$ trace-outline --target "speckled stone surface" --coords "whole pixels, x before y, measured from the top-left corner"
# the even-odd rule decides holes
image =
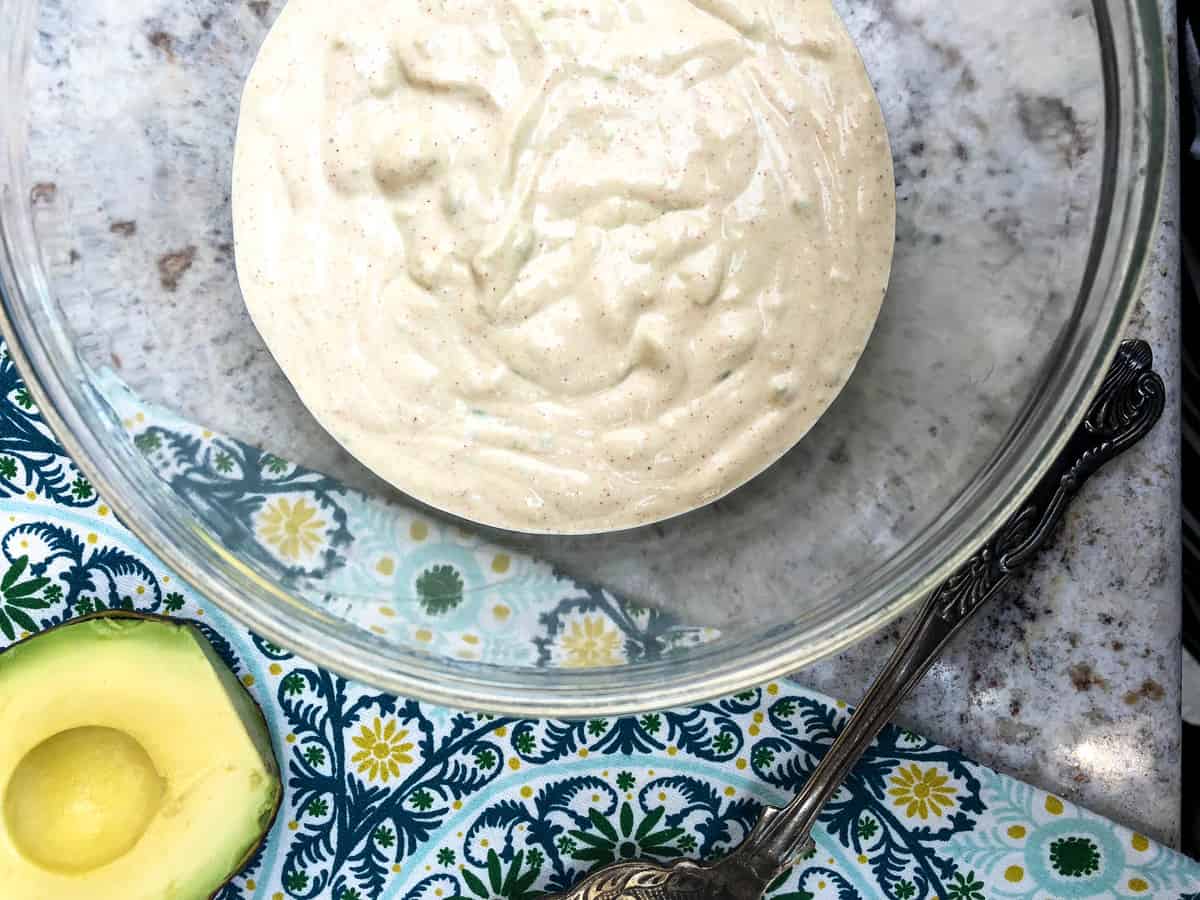
[[[784,463],[719,505],[658,529],[586,544],[541,542],[534,551],[692,618],[734,625],[813,615],[796,586],[819,590],[902,546],[988,457],[1027,397],[1077,284],[1096,195],[1097,73],[1085,0],[945,5],[938,0],[866,0],[841,4],[876,81],[896,152],[900,212],[897,265],[884,315],[859,372],[835,408]],[[304,411],[246,318],[233,271],[227,188],[240,82],[281,0],[43,0],[35,48],[31,196],[53,287],[89,363],[112,368],[142,395],[215,428],[328,472],[377,494],[388,491],[340,450]],[[1039,572],[1008,605],[999,604],[936,667],[900,717],[932,738],[1173,844],[1178,834],[1179,716],[1178,419],[1173,408],[1150,439],[1089,483]],[[1178,294],[1173,187],[1154,259],[1128,333],[1148,340],[1170,385],[1178,382]],[[894,630],[798,676],[809,685],[854,700],[896,637]],[[814,533],[810,522],[837,524],[841,531]]]
[[[1179,311],[1178,160],[1173,149],[1157,243],[1127,334],[1153,344],[1156,368],[1168,385],[1168,410],[1147,440],[1094,477],[1069,509],[1062,529],[1036,572],[994,605],[943,657],[903,708],[899,718],[936,740],[961,747],[967,755],[1043,788],[1054,791],[1175,847],[1179,841],[1181,756],[1180,693],[1180,530]],[[797,676],[807,684],[844,696],[847,684],[864,684],[900,635],[896,628]],[[1174,59],[1174,3],[1167,0],[1163,8]]]

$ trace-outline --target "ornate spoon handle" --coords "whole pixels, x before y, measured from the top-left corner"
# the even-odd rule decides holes
[[[1107,377],[1079,428],[1023,505],[987,543],[930,596],[846,726],[806,782],[798,796],[782,810],[768,809],[745,843],[714,869],[727,870],[730,878],[721,878],[737,897],[756,897],[806,846],[820,812],[906,696],[971,617],[1033,559],[1048,540],[1071,498],[1094,471],[1142,439],[1159,419],[1166,403],[1163,380],[1151,370],[1153,359],[1150,347],[1143,341],[1124,341]],[[760,886],[749,892],[751,880]]]

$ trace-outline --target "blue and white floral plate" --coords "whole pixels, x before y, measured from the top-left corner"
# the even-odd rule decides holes
[[[457,712],[377,692],[340,678],[242,630],[170,574],[114,517],[44,426],[5,352],[0,357],[0,584],[0,646],[85,612],[116,607],[183,615],[207,623],[207,634],[266,711],[285,779],[286,801],[270,841],[219,900],[246,898],[345,900],[520,900],[566,886],[593,866],[628,857],[714,857],[741,841],[764,803],[781,803],[802,782],[851,712],[844,705],[784,681],[713,703],[636,717],[570,722],[494,718]],[[1134,832],[990,770],[908,731],[888,729],[821,818],[815,851],[775,888],[776,899],[998,900],[1002,898],[1200,898],[1200,866]],[[581,585],[548,583],[554,574],[522,559],[518,574],[543,585],[520,595],[536,615],[514,602],[503,622],[531,629],[526,648],[551,664],[587,664],[626,654],[669,651],[674,642],[705,640],[704,632],[659,619]],[[308,498],[312,480],[247,506],[254,535],[282,567],[355,550],[353,515],[335,485],[317,486],[332,498],[330,506]],[[455,597],[457,581],[442,566],[497,585],[515,562],[491,548],[474,544],[469,555],[448,549],[409,566],[414,587],[427,570],[426,593],[442,605]],[[187,477],[231,475],[251,458],[276,477],[308,478],[286,464],[201,431]],[[390,578],[433,534],[414,519],[389,522],[394,545],[378,544],[379,528],[358,548],[361,567]],[[450,630],[465,652],[484,652],[469,638],[489,623],[461,622]],[[130,427],[161,436],[154,453],[183,426],[142,421]],[[404,628],[443,628],[446,620],[425,610],[430,622],[406,621]],[[321,523],[309,528],[277,528],[279,517]]]

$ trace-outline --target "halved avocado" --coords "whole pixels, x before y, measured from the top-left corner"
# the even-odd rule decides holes
[[[9,900],[200,900],[213,894],[245,864],[265,838],[278,809],[282,793],[277,766],[263,714],[198,629],[188,622],[141,615],[108,613],[77,620],[28,639],[0,654],[0,893]]]

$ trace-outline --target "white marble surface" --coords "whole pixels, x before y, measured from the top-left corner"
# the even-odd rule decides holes
[[[622,546],[589,548],[586,566],[605,558],[622,571],[593,571],[597,578],[637,571],[648,596],[665,587],[690,614],[707,612],[689,598],[718,596],[727,622],[777,618],[796,590],[894,549],[958,489],[952,475],[975,472],[1016,413],[1065,310],[1064,293],[1075,283],[1093,197],[1097,72],[1088,63],[1087,3],[1078,0],[946,5],[934,0],[865,0],[843,5],[877,80],[896,148],[901,216],[896,278],[873,349],[834,413],[772,474],[709,513]],[[112,367],[142,394],[211,426],[375,490],[383,490],[308,419],[244,316],[231,263],[227,186],[237,86],[280,1],[44,0],[35,57],[33,196],[54,285],[90,362]],[[1178,418],[1174,407],[1149,440],[1095,478],[1072,507],[1056,545],[1037,574],[952,649],[902,711],[904,722],[987,763],[1070,797],[1165,842],[1178,838],[1179,690]],[[1149,340],[1170,386],[1178,383],[1178,276],[1173,186],[1154,258],[1128,334]],[[853,701],[894,639],[895,629],[799,676],[812,685]],[[846,534],[820,534],[791,569],[787,553],[807,527],[797,513],[829,504],[819,521],[846,523]],[[554,559],[569,560],[572,548],[543,545]],[[773,491],[795,492],[769,506]]]

